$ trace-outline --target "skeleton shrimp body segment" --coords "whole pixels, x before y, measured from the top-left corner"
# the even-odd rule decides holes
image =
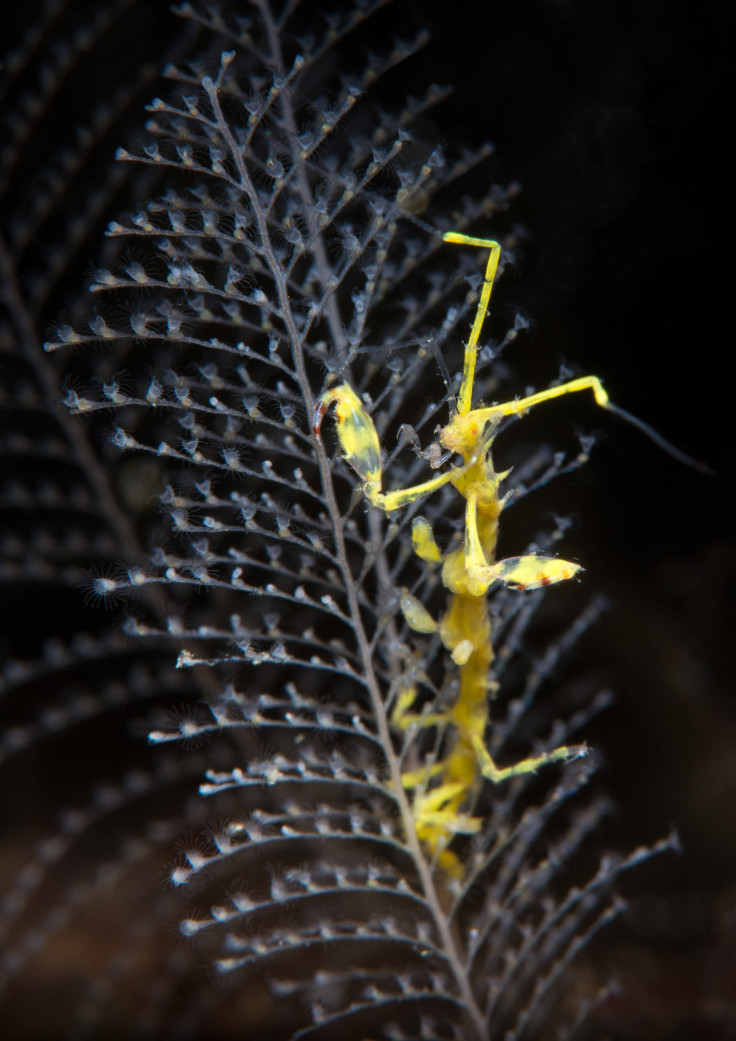
[[[406,698],[392,721],[403,728],[413,722],[422,726],[440,725],[448,729],[448,749],[443,759],[429,769],[407,772],[402,779],[405,787],[418,789],[413,808],[417,834],[450,875],[461,873],[460,862],[447,847],[458,832],[457,820],[476,821],[461,812],[462,807],[478,789],[482,777],[496,783],[524,774],[535,773],[541,766],[554,761],[566,761],[585,753],[583,749],[564,746],[547,753],[525,759],[505,769],[497,766],[485,745],[485,734],[490,718],[490,702],[494,688],[489,679],[493,656],[491,620],[486,593],[473,593],[475,586],[468,572],[465,547],[461,546],[447,555],[443,561],[442,582],[453,593],[440,623],[423,628],[428,612],[406,592],[402,598],[402,609],[409,626],[428,633],[437,629],[444,645],[459,669],[459,690],[453,705],[443,713],[409,714],[417,692]],[[518,584],[524,577],[531,586],[541,571],[565,565],[573,570],[577,567],[556,559],[527,556],[489,565],[516,577]],[[497,520],[490,508],[478,518],[477,533],[483,558],[493,559],[497,534]],[[422,535],[413,542],[423,551],[430,542],[435,545],[428,522],[423,518],[416,518],[413,525]],[[561,578],[545,578],[544,584]]]

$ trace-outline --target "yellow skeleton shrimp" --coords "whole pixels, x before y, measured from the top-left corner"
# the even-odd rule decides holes
[[[402,595],[401,608],[409,627],[421,633],[438,632],[459,671],[459,693],[452,707],[435,715],[410,712],[417,695],[413,687],[400,694],[391,719],[402,730],[413,724],[447,726],[451,736],[448,754],[430,767],[405,772],[402,779],[406,789],[415,789],[414,814],[417,834],[449,874],[460,874],[460,862],[447,847],[456,833],[477,831],[481,821],[460,812],[470,793],[476,791],[482,776],[495,783],[533,772],[548,762],[568,761],[586,753],[584,747],[564,747],[499,768],[487,750],[484,738],[489,719],[489,670],[494,656],[486,592],[495,581],[527,591],[572,578],[580,570],[577,564],[551,557],[532,555],[496,560],[498,521],[504,502],[498,487],[507,474],[495,472],[490,454],[495,431],[502,418],[523,413],[536,405],[578,391],[591,390],[598,405],[616,411],[597,376],[582,377],[515,401],[472,409],[472,398],[478,346],[502,249],[497,242],[449,231],[442,238],[449,243],[480,247],[489,251],[482,291],[464,357],[463,374],[456,410],[439,435],[441,446],[462,458],[462,463],[427,481],[407,488],[383,492],[381,448],[375,425],[353,389],[346,383],[325,391],[314,410],[313,429],[318,437],[326,410],[334,404],[338,438],[346,459],[362,479],[362,491],[372,505],[388,513],[412,503],[451,483],[465,499],[464,544],[443,556],[428,521],[420,517],[413,521],[412,540],[415,553],[425,561],[442,565],[442,582],[451,594],[448,607],[438,623],[408,591]]]

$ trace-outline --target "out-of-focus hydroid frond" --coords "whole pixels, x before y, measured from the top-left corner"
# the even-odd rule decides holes
[[[188,701],[200,695],[197,684],[171,667],[173,647],[134,647],[122,631],[112,587],[119,574],[134,577],[136,559],[146,559],[142,517],[151,511],[147,493],[130,495],[129,473],[106,453],[98,425],[81,423],[59,406],[73,366],[90,373],[81,357],[45,354],[42,342],[62,307],[71,321],[79,305],[79,287],[90,255],[97,255],[105,219],[137,194],[125,167],[111,168],[110,158],[160,75],[158,65],[137,48],[132,63],[98,63],[96,57],[135,37],[142,6],[134,0],[99,5],[56,1],[28,12],[24,37],[12,41],[12,24],[26,12],[5,12],[3,47],[13,44],[2,65],[0,173],[0,722],[2,810],[0,865],[0,988],[4,1033],[8,1036],[65,1036],[84,1016],[85,1002],[101,987],[146,917],[161,932],[162,902],[154,888],[173,841],[186,826],[181,800],[205,761],[167,759],[145,748],[143,718],[152,705]],[[129,922],[117,919],[118,901],[129,903]],[[157,618],[160,604],[150,598],[141,608]],[[187,39],[171,40],[170,56],[181,53]]]

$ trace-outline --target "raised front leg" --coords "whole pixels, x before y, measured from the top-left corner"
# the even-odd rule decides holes
[[[501,253],[500,244],[494,240],[473,237],[455,232],[448,232],[443,235],[443,240],[449,243],[474,246],[489,249],[489,256],[485,272],[483,286],[470,337],[465,349],[462,381],[457,406],[457,411],[460,416],[467,414],[471,409],[478,344],[484,321],[489,307],[493,285],[496,276]]]
[[[455,468],[427,481],[411,487],[384,493],[382,489],[382,470],[380,442],[372,419],[351,387],[347,383],[324,392],[316,407],[313,416],[313,432],[319,437],[323,418],[328,408],[334,403],[338,437],[347,460],[363,481],[363,491],[372,505],[389,512],[412,503],[442,487],[453,479],[463,468]]]

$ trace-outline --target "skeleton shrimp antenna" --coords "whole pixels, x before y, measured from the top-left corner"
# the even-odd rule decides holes
[[[701,473],[711,476],[716,476],[716,471],[707,464],[687,454],[675,446],[665,438],[653,427],[637,417],[609,401],[604,407],[639,430],[661,449],[679,462]]]

